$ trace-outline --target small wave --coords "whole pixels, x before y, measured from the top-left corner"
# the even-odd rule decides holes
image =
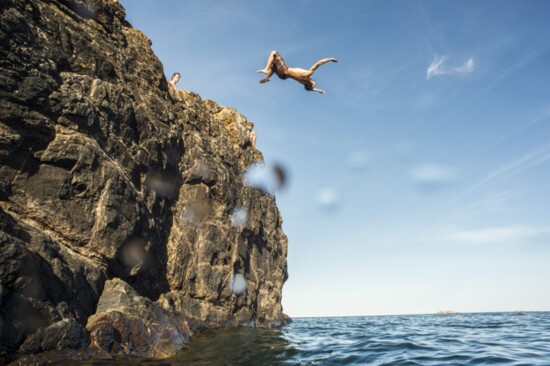
[[[550,313],[529,313],[525,315],[510,314],[459,314],[449,318],[426,315],[416,316],[335,318],[299,318],[281,330],[272,330],[245,328],[207,332],[193,337],[186,351],[176,358],[160,361],[146,361],[148,365],[314,365],[490,365],[550,365]]]
[[[514,362],[516,361],[512,358],[505,357],[499,356],[482,356],[484,357],[479,357],[471,359],[469,363],[473,365],[480,365],[505,364],[509,364]]]

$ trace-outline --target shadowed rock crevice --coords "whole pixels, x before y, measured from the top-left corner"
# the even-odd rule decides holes
[[[165,358],[180,350],[194,331],[211,327],[257,326],[274,327],[287,321],[281,309],[282,286],[287,277],[287,240],[274,196],[245,185],[243,178],[249,167],[263,159],[262,154],[250,146],[246,128],[247,118],[234,109],[221,106],[190,91],[176,90],[167,84],[161,64],[150,48],[151,41],[127,22],[123,8],[116,0],[5,0],[0,3],[0,361],[19,357],[18,364],[45,362],[55,352],[73,358],[72,349],[81,357],[124,355]]]

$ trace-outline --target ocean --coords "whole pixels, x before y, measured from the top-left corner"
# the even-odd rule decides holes
[[[131,360],[114,362],[86,363],[87,365],[112,364],[176,365],[550,365],[550,312],[515,312],[511,313],[473,313],[463,314],[304,318],[297,318],[290,324],[281,329],[270,330],[250,328],[228,329],[208,331],[193,337],[187,348],[177,357],[160,361],[147,361]]]

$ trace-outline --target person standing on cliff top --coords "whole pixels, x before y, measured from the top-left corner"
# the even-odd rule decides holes
[[[180,80],[181,76],[179,72],[175,72],[172,76],[170,82],[171,85],[175,88],[176,88],[176,83]]]
[[[291,78],[304,85],[304,88],[309,91],[315,91],[324,94],[326,91],[316,88],[316,82],[311,77],[318,67],[328,62],[339,62],[334,58],[327,58],[317,61],[311,68],[307,70],[299,68],[292,68],[286,66],[283,59],[277,51],[272,51],[269,56],[265,68],[257,71],[257,72],[267,74],[267,77],[259,81],[262,83],[270,82],[270,77],[275,73],[280,79],[285,80]]]
[[[254,128],[254,124],[251,122],[247,122],[246,127],[249,133],[249,140],[251,144],[252,148],[255,148],[256,140],[256,132],[252,129]]]

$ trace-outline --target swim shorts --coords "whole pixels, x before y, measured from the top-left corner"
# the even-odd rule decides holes
[[[275,53],[274,60],[271,67],[273,72],[281,79],[285,80],[287,77],[287,72],[288,68],[285,64],[283,59],[280,55],[279,53]]]

